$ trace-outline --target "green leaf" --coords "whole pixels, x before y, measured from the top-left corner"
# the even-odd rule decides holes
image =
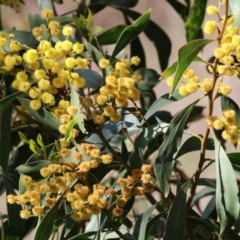
[[[172,172],[175,162],[173,155],[177,150],[181,141],[182,135],[188,118],[191,112],[192,111],[199,100],[197,100],[185,108],[173,118],[165,135],[164,141],[163,142],[159,150],[158,156],[155,160],[154,169],[156,176],[157,179],[159,183],[161,191],[165,194],[166,198],[168,196],[170,188],[168,181],[168,179]]]
[[[142,164],[143,155],[145,147],[146,147],[151,140],[156,138],[159,135],[166,132],[169,125],[170,124],[162,123],[160,124],[158,124],[152,125],[144,129],[143,130],[137,137],[135,140],[134,144],[134,148],[132,151],[132,152],[129,157],[128,164],[134,168],[141,168]]]
[[[148,110],[144,116],[144,119],[149,119],[155,112],[169,104],[182,99],[184,97],[180,95],[178,91],[176,91],[169,99],[169,94],[166,94],[157,99],[151,106]],[[141,124],[143,124],[145,122],[142,120]]]
[[[97,48],[96,48],[92,45],[90,43],[86,43],[85,46],[89,54],[92,56],[93,60],[96,64],[98,67],[98,64],[99,60],[105,58],[98,50]],[[106,69],[102,69],[103,76],[107,76],[105,75],[107,74],[109,70],[108,68]]]
[[[40,27],[43,23],[44,25],[46,21],[39,15],[37,14],[29,14],[28,17],[29,26],[31,30],[36,27]]]
[[[41,12],[43,9],[49,9],[53,11],[54,10],[53,5],[51,0],[38,0],[38,6]]]
[[[0,116],[0,159],[0,165],[4,172],[8,175],[8,174],[9,154],[11,150],[11,127],[12,109],[11,110],[10,106],[7,106]]]
[[[116,56],[116,55],[143,31],[147,26],[149,21],[150,17],[151,10],[149,10],[143,14],[128,27],[123,31],[118,39],[118,40],[112,54],[112,61]]]
[[[201,149],[201,143],[200,139],[194,136],[189,138],[183,143],[183,144],[179,150],[175,158],[176,159],[177,159],[181,156],[185,154],[193,151],[197,151]],[[214,143],[213,139],[208,138],[206,144],[206,150],[214,150]]]
[[[99,26],[95,26],[90,33],[90,37],[91,37],[100,32],[104,29],[103,28]]]
[[[147,225],[153,211],[155,209],[158,204],[157,202],[156,204],[152,206],[142,213],[138,218],[135,224],[135,227],[133,233],[133,237],[135,237],[135,239],[141,240],[145,240],[146,228]]]
[[[65,142],[70,136],[71,132],[73,128],[76,123],[76,119],[74,117],[68,124],[68,125],[65,135]]]
[[[103,79],[101,75],[95,71],[94,71],[87,69],[75,69],[75,73],[76,72],[82,77],[86,80],[86,85],[84,86],[88,88],[99,89],[103,84]]]
[[[14,40],[16,40],[22,44],[23,45],[25,45],[31,48],[36,48],[36,47],[38,44],[38,42],[32,34],[31,32],[18,30],[4,30],[5,33],[10,34],[14,34]]]
[[[238,218],[240,207],[239,209],[238,191],[238,187],[234,171],[226,153],[222,147],[219,141],[214,137],[215,150],[216,172],[216,208],[219,216],[220,222],[220,235],[222,235],[230,229]]]
[[[29,148],[30,148],[32,152],[37,153],[38,151],[39,150],[37,145],[35,141],[31,139],[29,141]]]
[[[215,194],[215,190],[214,188],[206,187],[195,194],[191,204],[192,204],[193,207],[200,199],[201,199],[205,197],[210,195],[214,195]]]
[[[145,90],[153,89],[159,82],[159,78],[160,76],[155,70],[146,68],[142,68],[137,70],[136,69],[135,73],[140,74],[142,76],[142,80],[138,83],[137,84],[137,88],[144,91]]]
[[[194,4],[192,6],[187,20],[185,24],[186,33],[186,37],[188,42],[196,39],[197,37],[197,35],[200,29],[204,19],[206,8],[207,0],[194,0]]]
[[[80,104],[78,96],[74,87],[72,85],[71,88],[71,99],[70,101],[71,105],[76,107],[77,108],[77,112],[74,116],[74,117],[76,120],[76,122],[78,126],[82,133],[86,134],[87,132],[84,125],[84,121],[82,113],[80,108]]]
[[[59,210],[59,205],[61,204],[62,200],[64,194],[62,194],[56,202],[55,204],[47,213],[43,218],[40,223],[36,230],[34,240],[38,240],[49,239],[51,235],[52,231],[54,227],[54,221],[57,215],[57,213]]]
[[[108,45],[115,44],[122,33],[126,28],[127,27],[123,25],[119,25],[114,27],[113,27],[105,31],[97,36],[98,43],[102,46],[104,45]]]
[[[236,165],[240,166],[240,153],[238,152],[234,152],[232,153],[228,153],[227,155],[231,163]]]
[[[46,153],[45,144],[43,142],[41,134],[39,133],[37,136],[37,142],[41,147],[43,149],[44,153]]]
[[[49,127],[53,129],[54,130],[58,131],[58,129],[60,125],[61,124],[59,119],[44,109],[39,109],[41,110],[36,111],[32,109],[31,108],[29,104],[30,102],[30,100],[22,98],[19,98],[19,101],[24,108],[28,111],[30,115],[40,123]]]
[[[171,66],[164,70],[162,74],[161,79],[165,79],[165,78],[169,77],[176,72],[178,66],[178,62],[174,62]],[[201,58],[198,56],[196,56],[193,61],[196,62],[194,61],[199,62],[206,63],[206,61],[205,61]]]
[[[173,93],[182,75],[187,68],[197,55],[202,49],[205,46],[210,43],[214,41],[215,40],[207,39],[198,39],[200,40],[195,40],[188,43],[181,48],[178,52],[178,64],[171,92],[171,94]]]
[[[239,125],[240,123],[240,110],[238,105],[234,100],[227,96],[221,96],[221,106],[222,110],[229,109],[231,109],[235,111],[236,115],[236,124]]]
[[[240,22],[240,2],[237,0],[230,0],[229,2],[231,10],[234,16],[234,21],[233,25],[235,25],[235,26],[239,24]]]
[[[164,235],[163,240],[171,240],[175,239],[182,240],[184,239],[185,226],[185,222],[186,216],[185,217],[186,211],[186,205],[187,191],[191,183],[191,181],[187,181],[181,188],[177,194],[175,198],[169,211],[168,217],[167,219],[165,231]]]
[[[169,38],[163,30],[156,24],[152,21],[150,19],[148,25],[145,29],[144,32],[148,38],[154,45],[155,46],[160,65],[162,70],[167,68],[170,55],[171,51],[171,42]],[[140,14],[134,11],[128,9],[124,9],[122,10],[124,15],[127,15],[133,19],[139,18]]]
[[[203,240],[211,239],[212,237],[212,235],[208,228],[206,228],[206,227],[202,225],[198,225],[194,230],[194,232],[198,233],[202,238],[203,236]]]
[[[160,213],[151,218],[148,222],[146,228],[145,240],[149,240],[153,239],[151,237],[151,232],[154,226],[156,225],[157,221],[159,221],[160,218],[166,214],[166,211],[164,211]]]
[[[15,93],[14,93],[0,100],[0,115],[1,115],[6,107],[17,97],[21,95],[23,95],[23,93],[21,92],[17,92]]]
[[[178,66],[178,62],[174,62],[171,66],[164,70],[162,74],[161,79],[165,79],[165,78],[169,77],[176,72]]]
[[[22,132],[18,131],[18,134],[21,140],[27,144],[29,144],[29,140],[27,138]]]
[[[21,174],[24,175],[32,176],[31,177],[36,180],[38,179],[42,179],[43,178],[40,174],[40,169],[46,167],[53,162],[49,161],[41,160],[43,161],[39,161],[28,164],[20,165],[15,169]]]

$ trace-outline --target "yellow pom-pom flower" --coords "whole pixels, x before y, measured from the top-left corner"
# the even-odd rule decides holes
[[[40,81],[39,79],[38,85],[40,89],[44,90],[48,90],[50,86],[50,81],[45,79],[41,79]]]
[[[186,85],[186,89],[189,93],[193,93],[197,91],[198,87],[198,84],[194,82],[188,82]]]
[[[23,92],[27,92],[30,88],[30,83],[28,82],[20,82],[18,86],[19,91]]]
[[[179,91],[180,95],[184,96],[188,96],[190,93],[187,91],[186,86],[181,86],[179,89]]]
[[[43,9],[42,11],[42,15],[43,17],[48,19],[49,18],[53,17],[53,11],[49,9]]]
[[[106,59],[100,59],[98,64],[100,68],[104,69],[108,67],[110,65],[110,61]]]
[[[141,60],[140,59],[138,56],[135,56],[131,57],[130,63],[136,66],[139,65]]]
[[[223,121],[219,120],[215,120],[213,123],[213,125],[214,129],[218,130],[222,130],[223,129],[225,125]]]
[[[212,15],[219,13],[218,12],[218,8],[216,6],[210,5],[206,8],[206,10],[207,14]]]
[[[75,53],[79,54],[83,52],[84,50],[84,44],[83,44],[76,42],[78,43],[74,43],[72,48]]]
[[[64,26],[62,31],[64,36],[71,36],[73,32],[73,28],[70,26]]]
[[[205,92],[208,92],[212,90],[213,84],[213,80],[209,78],[205,78],[201,84],[200,85],[201,90]]]
[[[213,21],[207,21],[204,26],[204,32],[209,35],[210,35],[214,33],[218,26],[217,22]]]
[[[40,109],[42,105],[40,100],[38,99],[34,100],[31,100],[29,104],[30,108],[37,111],[38,110]]]

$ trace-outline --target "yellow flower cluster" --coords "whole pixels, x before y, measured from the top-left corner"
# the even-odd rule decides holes
[[[100,150],[96,148],[96,146],[92,144],[83,143],[78,146],[76,146],[73,151],[72,158],[75,162],[56,162],[40,169],[40,175],[44,178],[41,182],[35,181],[29,176],[23,176],[21,180],[26,189],[25,193],[17,196],[12,195],[8,195],[7,199],[10,204],[20,204],[24,206],[20,214],[21,217],[26,219],[32,216],[39,216],[43,214],[47,206],[49,208],[53,207],[56,202],[58,194],[64,194],[64,198],[71,203],[73,213],[72,217],[77,221],[90,218],[94,214],[99,214],[101,210],[108,206],[108,202],[103,197],[106,191],[105,187],[100,184],[94,184],[91,190],[86,183],[86,185],[76,183],[72,191],[69,186],[72,182],[80,179],[83,182],[87,182],[87,177],[86,173],[92,169],[98,167],[100,163],[109,164],[112,162],[112,157],[108,154],[101,154]],[[60,151],[60,154],[65,157],[69,156],[72,151],[64,146]],[[45,204],[40,201],[42,195],[45,197]],[[79,151],[74,150],[78,147]]]
[[[240,61],[240,44],[239,27],[235,25],[233,25],[234,21],[234,16],[228,16],[226,28],[225,28],[221,39],[220,40],[219,45],[214,51],[214,56],[218,59],[220,64],[218,64],[217,69],[217,70],[220,75],[235,76],[239,75],[240,70],[239,66],[235,61],[233,57],[233,55],[235,55],[237,60]],[[213,21],[207,21],[205,24],[204,28],[204,32],[208,34],[210,34],[214,33],[218,26],[218,23]],[[219,17],[218,8],[214,6],[211,5],[207,7],[207,13],[211,15],[216,14],[219,18],[219,24],[223,21],[225,21],[226,16],[220,17],[222,18]]]
[[[89,61],[85,58],[82,58],[77,55],[84,51],[84,45],[78,42],[73,43],[67,39],[72,33],[72,28],[69,26],[64,26],[62,31],[58,22],[49,20],[53,15],[52,11],[48,9],[44,9],[42,13],[43,17],[47,19],[48,24],[47,30],[37,27],[32,30],[33,35],[39,39],[40,41],[37,49],[33,49],[26,46],[15,40],[13,34],[7,34],[3,32],[0,32],[0,68],[4,71],[9,72],[13,70],[16,66],[20,65],[24,70],[17,73],[15,79],[12,83],[12,87],[29,95],[32,99],[30,106],[33,110],[37,110],[44,106],[51,106],[55,105],[55,94],[64,92],[68,84],[72,84],[78,88],[83,88],[85,85],[85,79],[73,70],[77,68],[83,69],[87,67]],[[41,35],[46,31],[47,31],[50,37],[58,36],[62,33],[67,37],[64,41],[58,41],[53,47],[52,40],[42,40]],[[20,51],[22,49],[26,49],[25,53],[21,56]],[[31,87],[33,86],[37,80],[37,86]],[[5,47],[9,47],[10,51]]]
[[[179,91],[180,95],[185,96],[187,96],[191,94],[192,93],[196,92],[198,88],[205,92],[209,92],[213,87],[213,80],[210,78],[204,78],[201,83],[199,77],[195,75],[194,71],[190,69],[186,69],[183,74],[183,76],[187,81],[186,83],[184,79],[180,82],[185,84],[179,88]],[[174,77],[169,77],[166,82],[169,87],[170,85],[170,88],[173,84]]]
[[[236,116],[236,114],[234,110],[230,109],[225,109],[222,114],[222,115],[221,119],[219,119],[215,116],[211,116],[207,118],[207,120],[208,126],[212,127],[217,130],[223,130],[222,133],[223,140],[224,139],[229,141],[232,143],[237,144],[235,143],[240,144],[240,126],[237,125]]]
[[[131,177],[130,175],[125,178],[120,178],[117,180],[117,184],[121,187],[121,191],[120,195],[118,195],[117,194],[114,190],[115,189],[108,189],[107,194],[109,197],[113,196],[117,195],[117,198],[116,202],[116,206],[113,210],[113,215],[117,217],[121,216],[123,214],[123,210],[122,208],[126,205],[127,201],[131,199],[133,195],[137,196],[142,195],[146,193],[151,193],[155,190],[155,186],[151,182],[153,178],[153,170],[151,166],[149,165],[143,165],[141,169],[133,169],[132,172]]]
[[[106,76],[105,81],[106,84],[99,89],[99,94],[95,95],[95,105],[93,100],[89,97],[81,99],[83,106],[87,108],[92,107],[93,109],[91,112],[92,118],[95,124],[102,124],[106,120],[116,122],[121,120],[121,114],[115,110],[119,108],[128,107],[128,100],[135,101],[139,100],[140,96],[140,91],[134,85],[141,80],[141,76],[138,74],[131,74],[130,67],[131,64],[139,65],[140,59],[137,57],[132,57],[130,62],[125,59],[117,62],[116,63],[114,68],[110,66],[109,60],[105,59],[100,59],[99,63],[99,67],[104,69],[110,67],[109,74]]]

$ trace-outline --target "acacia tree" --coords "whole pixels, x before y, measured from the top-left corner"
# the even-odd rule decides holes
[[[92,14],[106,7],[106,2],[91,1],[87,12],[82,3],[73,17],[58,16],[51,1],[40,2],[41,15],[29,15],[31,33],[15,30],[0,32],[1,98],[0,102],[1,124],[1,189],[7,192],[7,215],[1,215],[5,220],[1,229],[2,239],[22,239],[30,229],[35,228],[34,240],[55,238],[66,239],[150,239],[156,237],[166,239],[239,239],[239,208],[238,185],[234,170],[239,173],[239,152],[227,153],[223,145],[227,140],[236,146],[240,143],[239,132],[240,113],[238,105],[229,96],[232,88],[224,83],[226,77],[239,78],[240,39],[238,26],[239,20],[238,14],[240,7],[237,1],[220,1],[218,6],[206,6],[206,1],[196,1],[192,7],[187,0],[185,5],[169,1],[184,16],[188,43],[179,50],[177,61],[167,68],[167,63],[170,51],[170,43],[165,33],[150,20],[151,10],[139,15],[112,0],[112,5],[125,13],[126,26],[116,26],[103,32],[101,27],[93,25]],[[159,82],[160,75],[154,70],[145,67],[145,61],[138,35],[143,32],[149,34],[149,39],[155,39],[154,28],[165,41],[165,48],[155,43],[163,71],[161,76],[171,88],[170,92],[157,99],[152,88]],[[178,167],[179,157],[191,151],[198,151],[199,160],[197,168],[192,177],[188,179]],[[206,117],[206,129],[204,135],[187,131],[188,123],[201,116],[202,107],[195,106],[204,98],[208,98],[208,113]],[[173,117],[161,108],[184,98],[197,91],[202,91],[202,96],[181,110]],[[152,204],[132,221],[130,213],[140,196]],[[194,61],[206,65],[212,77],[200,79],[189,66]],[[213,51],[214,61],[209,62],[197,56],[206,44],[216,42],[216,47]],[[216,34],[216,38],[202,39],[201,26],[206,7],[207,14],[212,15],[213,20],[204,23],[204,32],[209,35]],[[134,54],[136,43],[142,58],[136,55],[119,58],[119,54],[129,43]],[[216,167],[216,179],[201,178],[202,172],[214,163]],[[222,116],[213,116],[213,110],[217,98],[221,98]],[[206,196],[212,197],[203,211],[199,206],[199,201]],[[116,43],[112,54],[102,50],[102,45]],[[206,155],[206,150],[214,151],[214,159],[209,159]],[[116,177],[104,178],[108,173],[117,173]],[[188,139],[182,143],[182,135],[189,135]],[[175,182],[170,181],[173,173],[177,176]],[[226,15],[220,16],[220,9],[224,9]],[[199,192],[195,191],[200,185],[205,187]],[[154,199],[153,192],[158,196],[158,200]],[[130,22],[131,16],[135,21]]]

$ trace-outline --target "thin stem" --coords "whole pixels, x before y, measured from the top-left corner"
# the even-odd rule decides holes
[[[207,127],[203,138],[201,142],[200,158],[199,162],[198,167],[194,175],[192,189],[191,187],[190,195],[187,202],[186,212],[188,213],[189,209],[190,209],[192,200],[195,194],[195,192],[197,187],[197,183],[203,170],[203,168],[205,162],[205,158],[206,144],[210,131],[211,130]],[[213,96],[213,92],[217,81],[218,76],[217,71],[218,59],[215,59],[215,61],[213,67],[213,86],[212,90],[208,93],[208,116],[212,116],[213,109],[213,105],[217,95]],[[226,0],[225,7],[225,18],[221,32],[218,37],[218,41],[220,41],[221,40],[225,30],[227,23],[228,17],[228,6],[229,2],[230,1]]]
[[[131,171],[133,169],[121,159],[112,147],[106,139],[101,131],[96,131],[96,133],[102,141],[105,147],[106,146],[108,149],[112,154],[117,161],[124,166],[127,170]]]

